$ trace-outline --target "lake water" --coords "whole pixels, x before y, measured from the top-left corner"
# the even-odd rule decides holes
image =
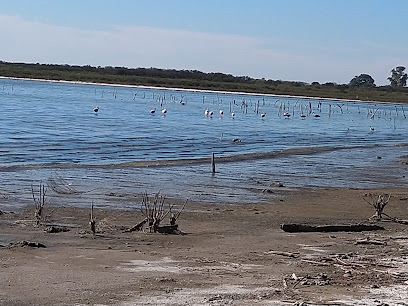
[[[153,193],[159,190],[170,197],[215,203],[220,202],[230,203],[268,201],[267,196],[253,190],[265,189],[274,182],[281,181],[287,186],[400,187],[407,186],[406,169],[397,161],[408,152],[407,142],[408,126],[403,105],[255,95],[173,90],[4,79],[0,79],[0,208],[25,205],[31,201],[31,183],[47,182],[51,178],[63,179],[77,190],[88,192],[75,195],[51,194],[54,204],[75,205],[88,205],[91,199],[99,202],[99,206],[120,207],[132,207],[131,196],[146,191]],[[218,157],[235,157],[230,161],[217,160],[217,172],[213,176],[208,159],[212,152]],[[205,116],[205,109],[214,112],[212,116]],[[156,165],[160,162],[173,161],[167,165]],[[162,108],[168,111],[162,115]]]

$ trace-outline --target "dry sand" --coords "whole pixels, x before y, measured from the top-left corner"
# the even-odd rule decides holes
[[[391,222],[374,222],[385,227],[382,231],[365,232],[307,233],[286,233],[279,228],[281,223],[294,222],[310,224],[346,224],[364,222],[375,212],[362,198],[365,194],[392,193],[391,199],[384,212],[392,216],[408,220],[408,190],[369,190],[328,188],[322,189],[290,189],[283,187],[271,188],[271,198],[268,204],[223,205],[189,204],[177,221],[185,235],[169,235],[139,232],[126,233],[122,231],[143,219],[140,211],[113,211],[96,209],[97,234],[94,238],[89,231],[88,218],[89,211],[80,208],[46,207],[47,222],[65,224],[70,231],[50,234],[41,227],[33,227],[33,206],[13,213],[7,212],[0,215],[0,283],[0,305],[7,305],[393,305],[408,305],[408,226]],[[21,241],[40,242],[47,248],[22,246]],[[363,238],[377,244],[355,244]]]

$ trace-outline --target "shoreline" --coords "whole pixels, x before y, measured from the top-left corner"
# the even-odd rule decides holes
[[[312,147],[305,156],[305,152],[288,157],[280,152],[276,152],[277,156],[269,157],[265,156],[258,160],[227,160],[220,162],[216,159],[216,173],[211,173],[210,158],[204,163],[195,164],[183,162],[172,163],[132,164],[109,167],[100,166],[90,167],[86,166],[76,167],[57,165],[50,167],[0,167],[3,178],[3,184],[0,188],[0,210],[9,209],[11,204],[21,207],[32,202],[30,184],[37,186],[40,181],[56,186],[48,191],[54,205],[87,207],[93,201],[105,207],[121,209],[131,208],[143,192],[156,192],[160,190],[169,199],[184,198],[194,202],[216,205],[266,203],[283,191],[302,188],[312,189],[337,188],[401,188],[407,184],[408,171],[407,164],[407,143],[405,147],[373,146],[369,149],[349,151],[339,150],[332,152],[322,151],[318,153]],[[344,156],[354,156],[353,160],[341,162]],[[365,166],[359,166],[360,160]]]
[[[23,78],[14,77],[10,77],[0,76],[0,79],[20,80],[31,81],[46,82],[55,83],[72,84],[89,85],[118,87],[133,88],[149,89],[156,90],[168,90],[189,92],[210,93],[232,94],[243,95],[249,95],[270,97],[283,98],[290,98],[309,99],[329,101],[336,101],[370,103],[391,104],[402,105],[406,105],[406,103],[400,102],[370,101],[368,100],[350,99],[332,98],[316,97],[308,96],[284,95],[271,94],[242,92],[226,91],[207,90],[199,89],[194,89],[166,87],[149,86],[139,85],[116,84],[104,83],[99,83],[76,81],[57,80],[47,79]]]
[[[150,160],[144,160],[128,161],[116,163],[100,164],[82,164],[78,163],[74,164],[60,163],[49,164],[45,163],[41,164],[27,164],[5,165],[0,165],[0,170],[34,169],[39,168],[63,168],[67,169],[72,168],[99,168],[103,169],[116,168],[126,168],[161,167],[205,164],[211,161],[211,157],[198,157],[196,158],[166,159]],[[361,145],[339,146],[309,146],[264,152],[239,153],[239,154],[223,156],[215,156],[216,163],[229,163],[247,161],[252,161],[297,155],[309,155],[343,150],[364,149],[376,148],[397,147],[404,147],[408,146],[408,143],[404,142],[403,143],[387,144],[373,144]]]

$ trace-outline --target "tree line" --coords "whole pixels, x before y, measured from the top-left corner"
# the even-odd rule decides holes
[[[391,70],[391,76],[386,79],[390,82],[390,86],[394,88],[401,88],[406,86],[407,84],[407,80],[408,76],[406,72],[405,71],[406,68],[403,66],[397,66],[397,67]],[[349,83],[349,86],[354,87],[366,86],[371,87],[376,87],[375,82],[373,78],[369,75],[367,74],[360,74],[359,76],[355,76]]]
[[[216,72],[207,73],[196,70],[178,70],[172,69],[115,67],[109,66],[101,67],[71,65],[66,65],[31,63],[15,63],[0,61],[0,76],[9,77],[60,80],[79,82],[87,82],[144,86],[168,87],[179,88],[245,92],[283,95],[306,96],[312,96],[325,98],[354,99],[390,102],[401,102],[408,103],[407,75],[403,66],[399,66],[391,70],[391,74],[389,78],[390,85],[384,86],[376,86],[373,78],[367,74],[361,74],[352,78],[348,84],[337,84],[333,82],[320,83],[315,81],[311,83],[290,81],[252,78],[248,76],[237,76]]]

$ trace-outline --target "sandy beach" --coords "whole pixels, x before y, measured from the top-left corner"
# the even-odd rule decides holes
[[[404,305],[408,299],[408,226],[390,221],[368,221],[375,211],[363,198],[369,199],[368,195],[392,194],[384,212],[393,217],[408,219],[408,193],[406,189],[371,190],[338,188],[291,188],[272,186],[266,192],[272,195],[268,204],[231,205],[188,203],[177,222],[184,235],[171,235],[143,232],[123,232],[143,219],[141,211],[103,210],[95,208],[96,236],[92,235],[89,225],[89,209],[70,207],[45,207],[46,220],[41,227],[33,226],[34,205],[19,211],[3,211],[0,215],[0,262],[1,266],[0,305]],[[381,225],[385,230],[357,232],[340,232],[288,233],[279,228],[284,223],[299,223],[313,225],[356,224],[360,223]],[[48,232],[51,226],[62,228],[67,231],[55,233]],[[183,200],[171,199],[171,203],[180,208]]]

